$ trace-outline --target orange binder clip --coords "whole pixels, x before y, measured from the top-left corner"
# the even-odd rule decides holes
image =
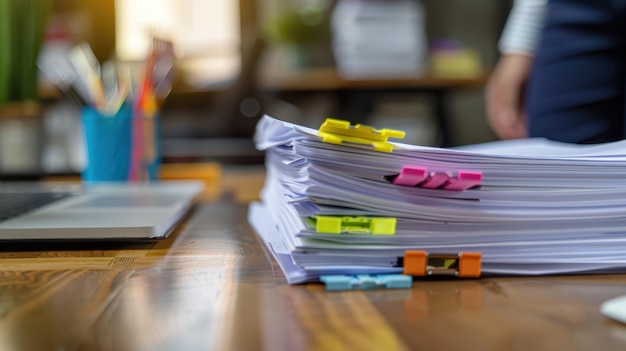
[[[430,254],[424,251],[406,251],[403,260],[404,274],[408,275],[417,276],[443,275],[456,276],[466,278],[478,278],[481,274],[481,263],[482,253],[465,252],[456,254]]]

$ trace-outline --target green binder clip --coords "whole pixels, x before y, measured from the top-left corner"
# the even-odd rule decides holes
[[[360,274],[358,275],[323,275],[319,278],[325,285],[327,291],[363,290],[384,288],[391,289],[409,289],[412,285],[412,277],[407,275],[399,274],[384,274],[374,275]]]
[[[322,139],[323,142],[334,144],[341,144],[344,142],[348,142],[367,145],[371,145],[376,151],[385,152],[392,152],[395,146],[387,141],[389,137],[394,138],[401,139],[405,137],[405,131],[386,129],[376,129],[370,126],[363,125],[359,124],[351,125],[349,121],[327,118],[319,129],[318,134]]]
[[[318,233],[333,234],[347,233],[356,234],[390,235],[395,235],[397,218],[387,217],[375,217],[353,216],[314,216],[316,230]]]

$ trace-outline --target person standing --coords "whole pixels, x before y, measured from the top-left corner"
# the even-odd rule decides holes
[[[499,43],[499,49],[502,54],[487,85],[486,100],[488,122],[498,137],[504,139],[531,137],[544,137],[552,140],[574,143],[600,143],[626,139],[626,4],[626,0],[516,0],[510,14]]]

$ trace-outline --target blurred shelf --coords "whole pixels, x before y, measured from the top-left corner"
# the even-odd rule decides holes
[[[22,102],[9,102],[4,104],[0,104],[0,118],[19,118],[40,117],[40,104],[36,101],[24,101]]]
[[[259,85],[263,89],[277,93],[282,98],[290,94],[322,92],[340,92],[340,102],[344,107],[340,114],[345,119],[365,123],[364,116],[370,116],[376,100],[381,94],[403,92],[425,94],[432,97],[433,112],[439,132],[438,142],[439,146],[450,146],[457,145],[452,133],[454,120],[450,118],[449,105],[449,93],[465,89],[483,88],[489,77],[489,71],[484,71],[472,77],[446,77],[430,75],[419,77],[367,79],[345,79],[340,76],[334,67],[322,67],[294,70],[271,66],[259,71]]]
[[[427,75],[420,77],[394,78],[345,79],[340,76],[334,67],[319,67],[300,69],[289,69],[269,67],[264,67],[258,74],[256,85],[262,90],[279,91],[322,91],[364,89],[405,89],[428,90],[446,90],[481,87],[485,85],[489,77],[489,70],[472,77],[442,77],[431,75]],[[173,94],[197,94],[202,95],[208,92],[217,92],[229,90],[237,81],[236,77],[225,79],[220,76],[199,86],[193,86],[185,83],[183,79],[177,80],[173,90]],[[42,100],[55,100],[61,98],[62,94],[55,87],[40,87],[39,95]]]
[[[345,79],[339,76],[334,67],[318,67],[299,70],[288,70],[267,68],[260,72],[259,83],[262,88],[279,91],[313,91],[336,90],[365,89],[413,89],[432,90],[482,87],[488,81],[489,72],[484,72],[474,77],[444,77],[430,76],[403,78],[357,79]]]

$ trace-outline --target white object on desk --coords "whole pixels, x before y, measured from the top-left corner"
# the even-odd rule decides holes
[[[606,301],[600,306],[601,313],[607,317],[622,323],[626,323],[626,295],[613,298]]]

